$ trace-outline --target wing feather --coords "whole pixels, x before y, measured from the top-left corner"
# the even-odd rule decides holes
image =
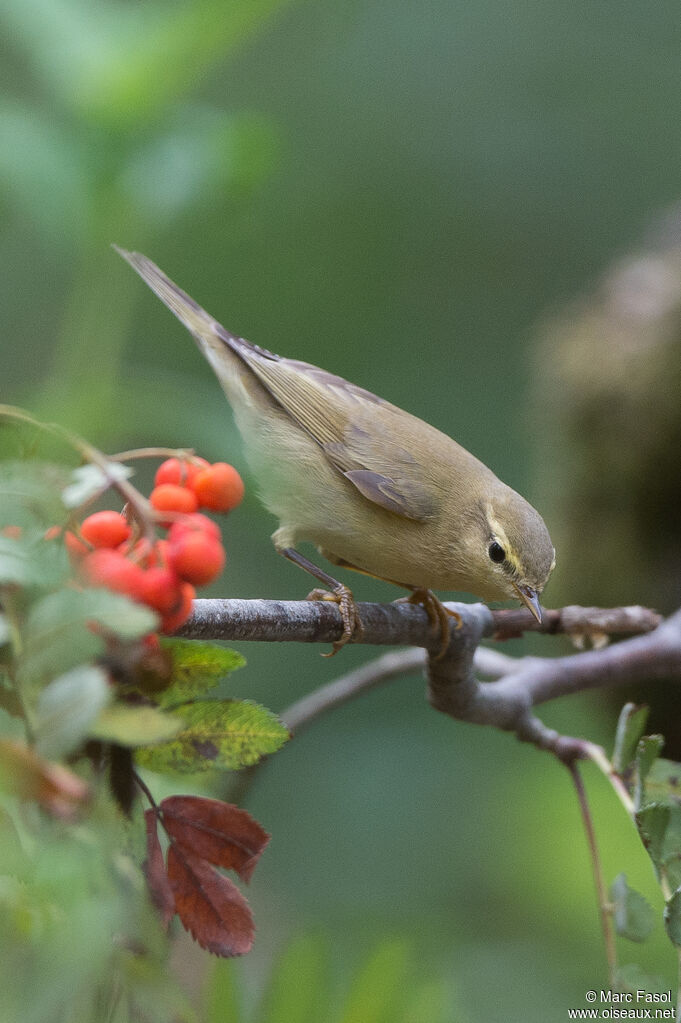
[[[305,363],[271,356],[254,349],[244,349],[241,355],[274,399],[320,446],[330,462],[368,500],[397,515],[418,521],[426,521],[436,513],[435,501],[429,494],[425,469],[402,444],[394,429],[386,428],[376,414],[378,405],[383,407],[392,427],[404,413],[375,395],[323,370]]]

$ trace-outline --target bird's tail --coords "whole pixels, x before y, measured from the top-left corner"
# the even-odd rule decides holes
[[[162,272],[158,266],[142,254],[127,251],[113,244],[114,249],[126,260],[162,301],[196,338],[203,338],[207,332],[212,334],[219,325],[209,314]]]

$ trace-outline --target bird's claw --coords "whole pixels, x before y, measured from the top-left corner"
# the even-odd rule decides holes
[[[450,619],[454,618],[456,622],[456,629],[461,628],[463,623],[461,615],[445,606],[432,591],[424,588],[415,588],[408,597],[399,598],[398,602],[406,602],[421,605],[425,610],[432,628],[440,632],[441,644],[439,650],[434,659],[439,660],[443,658],[449,646],[450,638]]]
[[[330,590],[315,588],[307,595],[306,600],[321,600],[335,602],[338,606],[343,624],[343,631],[339,639],[333,642],[331,651],[321,654],[325,657],[332,657],[351,640],[361,637],[363,628],[358,612],[355,600],[351,590],[342,584]]]

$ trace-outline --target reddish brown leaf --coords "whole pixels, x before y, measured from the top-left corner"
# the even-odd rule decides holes
[[[1,739],[0,744],[0,787],[23,800],[34,800],[55,817],[69,820],[74,818],[91,796],[89,786],[76,775],[60,764],[45,760],[24,744],[10,739]]]
[[[248,882],[262,852],[266,846],[270,837],[253,817],[245,811],[233,805],[209,798],[190,796],[173,796],[163,800],[160,805],[163,815],[163,823],[168,833],[184,850],[217,866],[234,870],[244,881]]]
[[[168,874],[174,895],[176,911],[183,925],[201,946],[216,955],[223,957],[242,955],[250,951],[254,937],[254,926],[248,903],[230,879],[220,874],[204,860],[195,858],[189,851],[172,843],[168,851]]]
[[[167,928],[175,912],[175,901],[164,863],[163,855],[158,835],[158,819],[155,810],[150,809],[145,811],[147,858],[143,864],[143,868],[152,900],[159,912],[164,928]]]

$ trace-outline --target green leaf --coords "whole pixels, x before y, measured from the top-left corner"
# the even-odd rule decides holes
[[[621,936],[635,942],[643,942],[653,930],[655,922],[655,915],[651,906],[642,895],[629,887],[624,873],[620,873],[613,882],[610,889],[610,898],[613,905],[614,922],[617,933]]]
[[[662,861],[662,852],[669,820],[670,808],[666,803],[653,803],[644,807],[636,813],[635,819],[642,840],[656,868],[660,868]]]
[[[681,887],[678,887],[666,904],[664,914],[664,921],[667,934],[674,945],[681,949]]]
[[[0,463],[0,526],[16,525],[44,530],[50,525],[61,522],[64,516],[64,508],[59,494],[67,480],[70,471],[67,467],[39,461],[8,460]]]
[[[640,739],[644,731],[649,711],[648,706],[638,706],[633,703],[626,703],[620,713],[616,730],[614,749],[612,761],[614,769],[620,775],[624,774],[632,763]]]
[[[645,792],[646,802],[681,801],[681,764],[662,758],[658,758],[647,773],[645,780]]]
[[[131,468],[117,462],[108,462],[105,471],[99,465],[87,464],[74,469],[71,474],[71,482],[63,488],[61,496],[64,504],[67,508],[75,508],[108,489],[112,482],[116,482],[129,478],[134,474]]]
[[[263,119],[250,116],[227,115],[221,110],[192,105],[174,112],[173,123],[166,126],[165,132],[134,151],[122,176],[121,188],[136,209],[142,209],[150,220],[165,223],[190,209],[199,202],[207,202],[217,190],[223,197],[230,187],[242,190],[258,183],[272,164],[276,145],[274,133]]]
[[[217,960],[214,964],[207,982],[205,1000],[205,1015],[201,1017],[207,1023],[226,1023],[230,1021],[234,1023],[243,1019],[243,1014],[240,1010],[235,973],[235,964],[233,960]]]
[[[453,991],[445,978],[440,978],[427,981],[417,985],[414,990],[409,992],[403,1016],[403,1023],[449,1023],[455,1018],[458,1023],[462,1023],[467,1017],[457,1000],[455,1000]]]
[[[0,585],[15,585],[24,586],[33,585],[41,581],[41,575],[39,567],[31,556],[31,551],[25,542],[10,537],[0,536]]]
[[[262,756],[277,751],[289,737],[288,731],[271,711],[250,701],[223,700],[181,705],[172,712],[184,720],[184,729],[169,742],[137,751],[139,764],[156,771],[196,772],[216,766],[229,769],[236,769],[257,763]]]
[[[0,133],[4,141],[0,151],[0,176],[3,186],[32,223],[37,223],[49,241],[62,247],[65,241],[81,237],[86,227],[89,191],[84,169],[84,152],[77,134],[66,122],[58,124],[56,116],[45,117],[36,103],[31,107],[6,99],[0,105]]]
[[[53,680],[42,692],[38,704],[35,726],[36,740],[36,750],[40,755],[51,759],[63,756],[77,747],[88,733],[92,723],[109,700],[111,692],[106,675],[100,668],[93,666],[81,666]]]
[[[183,722],[153,707],[127,705],[122,703],[115,703],[100,712],[90,729],[89,734],[95,738],[116,743],[121,746],[134,747],[154,744],[168,740],[183,728]]]
[[[200,697],[207,691],[213,688],[226,676],[246,663],[242,655],[231,649],[195,640],[169,639],[161,641],[162,648],[170,653],[172,658],[171,680],[168,687],[156,696],[159,703],[164,707],[174,706]]]
[[[664,978],[656,975],[648,975],[637,963],[628,963],[619,967],[616,972],[614,990],[621,991],[636,992],[640,990],[651,992],[664,993],[668,990],[669,984]]]
[[[649,772],[658,758],[664,746],[664,737],[660,735],[643,736],[638,744],[635,757],[636,773],[636,778],[634,798],[636,807],[640,807],[646,802],[645,789],[645,781]]]
[[[318,934],[309,934],[295,940],[284,950],[277,963],[264,998],[264,1002],[257,1014],[258,1023],[316,1023],[328,1016],[329,1005],[324,1003],[328,997],[328,950]]]
[[[124,639],[134,639],[153,631],[157,624],[157,616],[147,608],[124,597],[104,589],[65,590],[46,595],[32,606],[27,619],[25,631],[25,651],[21,666],[23,677],[34,678],[61,671],[94,658],[104,650],[103,640],[89,629],[90,623],[97,623]]]
[[[675,889],[681,885],[681,804],[671,802],[649,804],[636,813],[636,821],[641,837],[659,876],[666,878],[671,887]]]
[[[341,1018],[341,1023],[389,1023],[395,1018],[398,1007],[402,1004],[404,993],[404,979],[410,957],[408,946],[403,940],[395,939],[384,943],[378,947],[354,982],[347,1004]]]
[[[113,119],[123,124],[138,123],[159,118],[159,112],[177,103],[182,95],[194,90],[198,78],[216,62],[224,62],[239,44],[261,28],[276,10],[288,4],[292,0],[251,0],[247,3],[225,3],[220,0],[196,0],[192,5],[168,9],[164,16],[146,20],[144,31],[139,31],[140,19],[136,22],[137,31],[111,49],[110,58],[88,66],[73,82],[79,89],[74,99],[82,108],[106,121]]]

